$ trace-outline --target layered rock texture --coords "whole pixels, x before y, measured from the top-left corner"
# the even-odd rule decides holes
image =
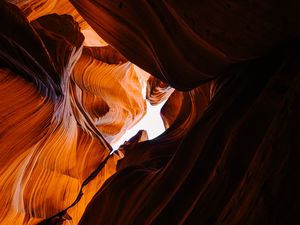
[[[5,0],[0,2],[0,225],[62,224],[99,225],[145,225],[150,224],[175,225],[179,224],[204,225],[292,225],[299,224],[300,194],[300,24],[300,4],[296,1],[236,1],[232,0],[214,1],[168,1],[49,0]],[[166,101],[160,113],[167,131],[150,141],[145,131],[141,131],[114,151],[111,146],[130,128],[140,121],[147,111],[146,100],[153,105]]]

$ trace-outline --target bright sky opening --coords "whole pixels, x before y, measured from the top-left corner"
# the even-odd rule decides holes
[[[163,102],[155,106],[152,106],[147,100],[146,102],[147,106],[147,110],[146,114],[135,126],[128,130],[126,132],[117,142],[112,144],[113,149],[115,150],[126,141],[128,140],[132,137],[140,130],[145,130],[147,131],[149,140],[154,138],[158,136],[165,131],[165,128],[162,119],[160,115],[160,111],[162,107],[165,103],[166,101]]]

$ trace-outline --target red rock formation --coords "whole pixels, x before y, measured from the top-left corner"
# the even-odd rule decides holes
[[[176,88],[181,89],[191,88],[218,76],[211,91],[211,100],[204,114],[196,116],[192,110],[186,111],[198,118],[195,122],[184,127],[187,133],[173,136],[167,132],[153,141],[141,143],[132,147],[119,164],[117,174],[110,178],[93,199],[79,224],[294,224],[299,206],[299,196],[296,191],[299,187],[299,172],[297,168],[299,137],[299,110],[295,103],[299,101],[299,39],[299,31],[297,11],[299,4],[294,1],[282,3],[270,1],[253,1],[245,3],[233,1],[163,1],[132,1],[128,2],[110,1],[72,1],[79,12],[106,41],[114,46],[130,60]],[[112,193],[119,193],[113,197]]]
[[[130,62],[126,62],[121,64],[108,64],[111,62],[121,62],[126,60],[122,55],[115,55],[114,50],[111,55],[105,50],[101,51],[106,55],[104,60],[99,51],[95,54],[90,48],[91,52],[84,52],[75,66],[73,75],[73,79],[80,89],[81,95],[81,101],[84,107],[92,118],[93,122],[109,142],[115,141],[129,128],[135,124],[144,116],[146,109],[146,105],[145,100],[142,95],[142,85],[139,79],[143,79],[140,74],[136,72],[134,65]],[[104,103],[108,107],[102,107]],[[105,112],[101,112],[104,108]],[[102,62],[105,61],[109,63]]]
[[[298,224],[300,177],[299,163],[300,127],[299,103],[300,99],[300,51],[299,3],[295,1],[284,2],[267,0],[242,2],[230,0],[220,1],[107,1],[99,0],[41,1],[9,0],[21,9],[5,2],[0,2],[0,157],[0,218],[1,224],[65,224],[72,223],[85,225],[154,224],[287,225]],[[142,83],[148,78],[147,97],[154,105],[168,99],[161,113],[167,131],[150,141],[145,131],[141,131],[112,154],[110,144],[143,116],[146,110],[145,100],[142,95]],[[140,73],[132,63],[153,74],[156,78]],[[81,28],[87,39],[84,44],[98,47],[83,47],[84,37]],[[91,27],[103,38],[105,43],[92,31]]]
[[[297,102],[299,101],[300,69],[298,50],[289,48],[284,50],[278,49],[265,57],[246,64],[235,70],[231,79],[213,98],[204,114],[195,118],[193,123],[189,123],[184,126],[186,133],[177,134],[180,129],[173,130],[172,126],[161,136],[152,141],[144,142],[134,146],[130,150],[118,164],[118,172],[106,182],[90,203],[82,219],[80,224],[239,224],[294,224],[297,218],[297,209],[299,208],[298,183],[299,172],[297,160],[299,156],[298,150],[299,140],[299,110]],[[184,109],[184,113],[188,114],[195,111]]]
[[[231,65],[238,62],[258,57],[283,41],[298,37],[300,33],[297,14],[299,7],[297,2],[291,1],[282,3],[270,0],[254,1],[243,3],[232,0],[220,1],[196,1],[192,0],[184,1],[134,1],[126,2],[122,1],[80,0],[70,0],[82,16],[100,36],[117,49],[131,61],[160,79],[179,89],[190,89],[221,74]]]
[[[149,78],[147,81],[147,86],[146,97],[149,101],[151,105],[156,105],[165,101],[169,98],[172,93],[175,90],[168,85],[158,79],[154,77],[149,77]]]
[[[1,123],[0,137],[1,153],[0,166],[1,176],[0,187],[1,191],[0,196],[2,204],[0,208],[0,218],[1,224],[36,224],[42,220],[53,216],[71,205],[81,191],[81,186],[85,185],[83,198],[67,213],[72,217],[74,222],[78,221],[87,204],[106,178],[115,172],[115,162],[119,157],[115,155],[106,163],[105,168],[90,183],[84,183],[109,154],[111,148],[92,122],[89,116],[78,101],[78,95],[75,83],[69,78],[74,65],[81,55],[83,36],[79,31],[78,24],[68,15],[59,16],[55,14],[42,17],[34,21],[30,24],[18,9],[12,5],[0,2],[1,48],[0,54],[1,64],[0,107],[1,115],[0,119]],[[9,24],[15,31],[5,25]]]
[[[108,44],[100,37],[99,37],[83,18],[81,17],[73,6],[68,0],[7,0],[10,2],[18,6],[23,12],[29,21],[33,21],[42,16],[55,13],[60,15],[62,14],[66,14],[70,15],[78,22],[82,32],[84,34],[85,38],[84,44],[90,46],[103,46]]]

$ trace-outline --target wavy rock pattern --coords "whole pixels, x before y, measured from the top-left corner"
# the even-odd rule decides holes
[[[104,136],[109,142],[115,141],[129,128],[138,122],[144,115],[146,111],[146,105],[145,100],[142,95],[142,85],[140,81],[143,77],[137,73],[133,64],[129,62],[127,62],[120,64],[109,64],[101,61],[101,55],[97,54],[86,51],[80,58],[74,69],[73,78],[75,82],[81,90],[81,100],[82,104],[92,118],[93,122]],[[119,58],[120,56],[116,56],[112,53],[112,57],[106,57],[106,61],[115,62],[123,62],[125,58]],[[104,103],[107,107],[101,107]]]
[[[269,0],[259,1],[252,1],[245,3],[238,2],[231,0],[213,2],[208,0],[202,1],[189,0],[185,1],[140,1],[136,0],[128,2],[121,1],[81,0],[69,0],[82,16],[100,36],[117,49],[132,62],[163,81],[180,90],[189,90],[226,72],[231,65],[261,56],[277,45],[287,40],[297,38],[300,34],[297,9],[299,9],[298,2],[290,1],[286,3]]]
[[[82,184],[108,155],[111,147],[107,143],[80,104],[77,91],[79,89],[70,78],[74,66],[81,54],[82,48],[83,36],[79,31],[79,25],[69,16],[52,15],[41,17],[29,24],[16,7],[2,2],[0,6],[1,12],[1,71],[0,99],[1,119],[0,142],[1,148],[0,171],[1,171],[0,194],[2,205],[0,209],[0,218],[1,224],[35,224],[42,220],[53,216],[73,203],[79,193]],[[87,204],[108,176],[115,172],[116,160],[120,157],[114,154],[106,164],[104,169],[90,182],[83,189],[84,194],[78,204],[68,211],[68,215],[77,223]],[[22,36],[5,28],[4,24],[9,21],[12,26],[23,32]]]
[[[269,0],[241,1],[228,0],[216,1],[136,1],[73,0],[67,1],[9,0],[20,8],[0,0],[0,203],[0,224],[38,224],[42,225],[71,224],[91,225],[198,224],[293,225],[297,224],[300,205],[299,188],[300,92],[300,56],[299,2],[295,1],[282,2]],[[141,119],[147,110],[142,87],[147,80],[146,96],[153,105],[167,100],[161,113],[167,131],[150,141],[145,131],[139,132],[112,154],[110,144]],[[102,42],[91,27],[109,44]],[[133,63],[155,76],[151,76],[137,67]]]
[[[298,220],[299,196],[299,175],[298,162],[300,158],[298,150],[300,133],[299,109],[298,104],[300,83],[299,62],[299,3],[295,1],[277,2],[269,0],[240,2],[231,0],[221,1],[108,1],[70,0],[78,11],[101,37],[118,49],[126,58],[178,90],[193,90],[187,94],[175,91],[163,111],[165,124],[169,129],[156,139],[126,146],[125,156],[118,164],[118,172],[109,179],[94,197],[85,212],[79,224],[227,224],[264,224],[293,224]],[[198,86],[214,78],[210,86]],[[181,107],[170,114],[165,111],[176,107]],[[118,193],[118,197],[111,194]]]
[[[173,92],[174,90],[173,88],[154,77],[149,77],[149,79],[147,81],[147,86],[146,97],[149,101],[151,105],[156,105],[167,100]]]
[[[10,0],[8,1],[18,6],[24,13],[29,21],[33,21],[42,16],[49,14],[53,14],[53,13],[61,15],[63,14],[67,14],[72,16],[76,22],[78,22],[81,29],[85,37],[85,41],[84,44],[88,46],[104,46],[108,44],[98,35],[94,31],[88,24],[79,14],[72,4],[67,0]]]
[[[299,159],[298,147],[299,141],[299,108],[297,102],[299,101],[300,73],[298,50],[293,49],[277,50],[279,54],[272,53],[264,58],[254,61],[239,68],[231,79],[224,84],[223,88],[210,97],[210,88],[200,89],[203,94],[190,93],[194,98],[194,104],[190,104],[187,97],[182,97],[181,108],[170,127],[165,133],[152,141],[144,142],[127,147],[124,158],[118,163],[118,172],[110,178],[94,197],[85,212],[79,224],[196,224],[200,221],[204,224],[277,224],[294,224],[298,217],[297,210],[300,202],[297,194],[299,173],[297,160]],[[197,103],[200,99],[205,100],[205,95],[212,99],[205,112],[201,111],[205,106]],[[113,202],[119,204],[109,205],[102,202]],[[112,198],[112,192],[119,194]],[[181,118],[181,123],[176,122]]]

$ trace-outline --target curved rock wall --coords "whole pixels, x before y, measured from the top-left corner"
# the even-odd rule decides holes
[[[0,1],[0,224],[76,224],[89,225],[200,224],[293,225],[297,224],[300,205],[299,188],[300,102],[299,13],[300,5],[295,1],[273,1],[269,0],[253,1],[141,1],[65,0],[59,1],[12,0]],[[143,86],[147,79],[146,98],[154,105],[167,100],[161,111],[166,131],[155,139],[149,141],[145,131],[141,131],[113,153],[110,145],[145,115],[146,107]],[[153,75],[142,72],[133,63]]]

